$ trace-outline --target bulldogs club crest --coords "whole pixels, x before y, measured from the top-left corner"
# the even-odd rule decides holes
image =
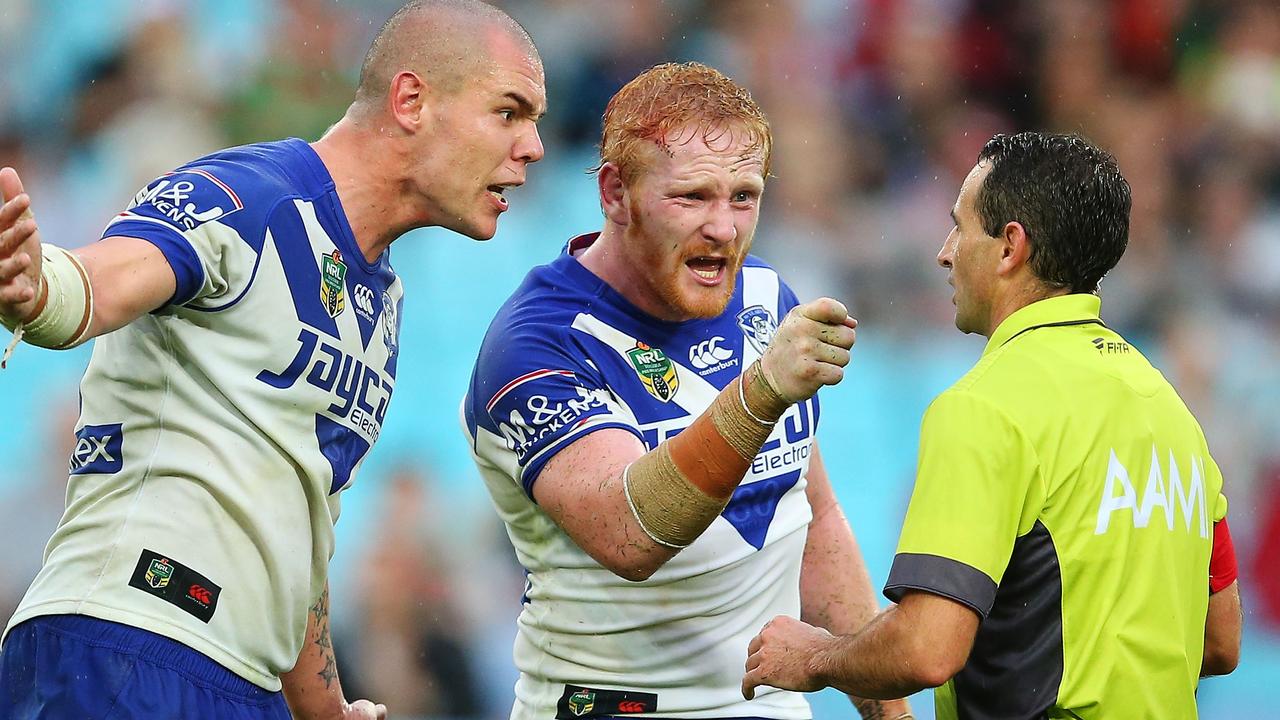
[[[778,326],[774,314],[759,304],[743,309],[737,316],[737,323],[747,339],[759,354],[763,354],[773,338]]]
[[[397,312],[397,307],[388,291],[382,291],[381,298],[383,309],[382,317],[383,329],[383,340],[388,352],[389,357],[394,357],[398,350],[398,332],[399,328]]]

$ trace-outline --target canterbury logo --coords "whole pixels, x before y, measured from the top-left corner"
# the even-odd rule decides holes
[[[618,704],[618,713],[638,713],[643,712],[647,709],[645,703],[634,701],[623,701]]]
[[[197,584],[192,584],[188,591],[188,595],[192,598],[206,605],[210,604],[212,601],[212,593],[207,589]]]
[[[689,361],[697,370],[704,370],[729,359],[734,355],[730,349],[720,347],[720,343],[725,342],[723,337],[717,336],[692,346],[689,350]]]
[[[368,317],[372,317],[374,310],[373,302],[374,298],[374,294],[372,290],[363,284],[357,284],[354,289],[353,295],[356,308]]]

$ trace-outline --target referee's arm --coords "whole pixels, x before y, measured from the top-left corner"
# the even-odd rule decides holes
[[[1237,566],[1234,548],[1226,518],[1214,523],[1213,549],[1210,564],[1209,593],[1201,676],[1223,675],[1231,673],[1238,666],[1242,631],[1242,613],[1237,576]]]

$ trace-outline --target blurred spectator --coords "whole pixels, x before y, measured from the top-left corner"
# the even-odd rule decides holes
[[[359,632],[346,638],[354,652],[349,667],[342,670],[348,694],[377,697],[396,714],[468,718],[479,717],[484,702],[475,679],[466,628],[453,593],[465,576],[453,572],[447,551],[438,534],[439,524],[433,522],[427,477],[414,465],[403,465],[386,479],[378,523],[365,556],[358,563]]]
[[[236,86],[226,105],[223,117],[228,137],[233,144],[243,144],[296,136],[309,141],[318,139],[335,119],[343,115],[354,90],[358,67],[370,37],[349,30],[357,25],[355,14],[343,5],[324,0],[283,0],[269,54],[246,81]]]

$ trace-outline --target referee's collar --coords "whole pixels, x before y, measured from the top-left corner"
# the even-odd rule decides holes
[[[1099,295],[1084,293],[1077,293],[1052,297],[1035,302],[1021,308],[1013,313],[1000,324],[990,338],[983,353],[984,356],[999,348],[1021,333],[1039,327],[1069,325],[1092,323],[1100,323],[1100,307],[1101,301]]]

